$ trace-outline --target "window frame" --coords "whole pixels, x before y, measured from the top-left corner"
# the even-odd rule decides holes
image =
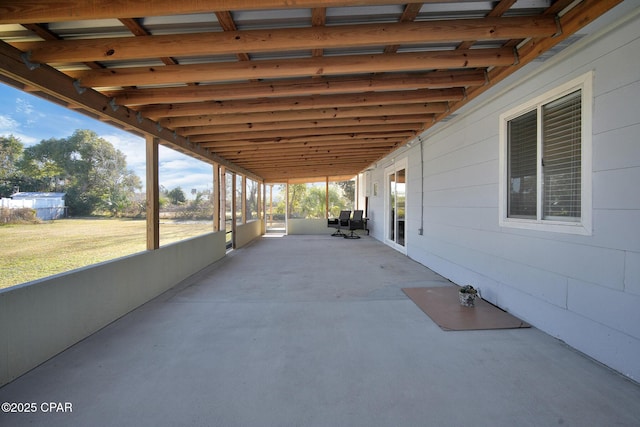
[[[499,227],[505,227],[545,231],[552,232],[588,235],[592,235],[592,143],[593,93],[593,72],[590,71],[520,105],[501,114],[499,121],[499,141],[500,145],[499,162]],[[544,105],[548,104],[581,89],[581,217],[576,221],[542,219],[543,178],[541,160],[542,156],[542,123],[538,119],[537,140],[537,153],[536,176],[538,192],[536,206],[536,219],[508,217],[509,183],[509,153],[508,127],[510,121],[534,110],[540,111]]]

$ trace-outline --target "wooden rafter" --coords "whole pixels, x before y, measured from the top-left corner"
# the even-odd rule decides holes
[[[259,10],[296,8],[339,7],[374,5],[405,4],[407,0],[297,0],[293,3],[289,0],[217,0],[195,1],[158,0],[152,2],[136,0],[94,0],[90,2],[83,0],[40,0],[36,3],[23,0],[4,0],[0,6],[0,24],[9,23],[29,23],[58,22],[72,20],[120,18],[133,18],[145,16],[162,16],[186,14],[207,13],[212,11],[239,10]],[[433,3],[454,2],[458,0],[423,0],[423,3]]]
[[[399,22],[413,22],[417,17],[424,3],[408,3],[405,8],[404,11],[399,20]],[[394,44],[392,45],[386,45],[384,52],[387,53],[396,53],[400,46],[399,44]]]
[[[375,91],[404,90],[481,86],[487,83],[485,72],[481,70],[454,70],[446,71],[406,74],[382,74],[373,76],[325,77],[314,79],[307,78],[270,81],[207,85],[201,85],[196,88],[188,87],[151,88],[115,91],[106,91],[105,94],[116,99],[119,105],[136,105],[228,100],[310,95],[352,93]]]
[[[304,110],[323,108],[363,107],[368,106],[423,104],[429,102],[439,102],[458,101],[464,99],[464,91],[460,88],[452,88],[448,89],[428,89],[409,91],[379,92],[371,92],[360,94],[327,95],[302,97],[269,98],[246,101],[224,101],[172,104],[166,104],[138,109],[146,116],[155,120],[160,118],[194,116],[209,114],[231,114],[285,111]]]
[[[43,40],[8,33],[0,50],[0,80],[108,122],[154,138],[181,151],[232,170],[266,181],[326,176],[353,176],[450,114],[620,2],[616,0],[554,0],[547,9],[510,0],[471,3],[476,10],[455,7],[466,0],[428,0],[413,3],[399,0],[222,0],[183,1],[93,0],[3,0],[0,4],[0,24],[21,24]],[[117,22],[91,32],[91,23],[101,19]],[[439,9],[456,10],[455,19],[443,16]],[[187,23],[179,15],[200,14],[199,18]],[[122,37],[122,24],[136,37]],[[262,9],[271,13],[245,13]],[[50,80],[41,80],[43,69]]]
[[[367,117],[384,117],[398,115],[407,115],[420,114],[425,115],[445,113],[448,108],[447,103],[441,103],[418,104],[400,105],[390,109],[379,106],[332,108],[309,110],[274,112],[265,112],[241,114],[207,115],[163,118],[159,120],[162,125],[171,129],[188,126],[194,126],[267,122],[276,121],[308,120],[313,119],[333,119]]]
[[[512,65],[518,62],[513,49],[497,48],[499,49],[480,49],[448,51],[436,51],[375,55],[359,55],[328,57],[314,57],[297,59],[179,65],[172,65],[160,67],[144,67],[112,68],[104,70],[72,71],[65,72],[70,76],[79,80],[83,86],[92,87],[175,84],[187,81],[212,82],[224,82],[242,79],[255,79],[305,77],[317,75],[331,75],[385,72],[421,71],[425,69],[494,67]]]
[[[467,19],[440,21],[408,22],[385,24],[369,24],[265,30],[231,31],[187,34],[147,36],[141,39],[128,37],[72,40],[52,40],[37,42],[19,42],[12,45],[22,50],[31,52],[31,60],[39,63],[132,60],[160,57],[222,55],[243,52],[259,53],[309,49],[366,47],[371,46],[383,46],[388,43],[399,44],[422,44],[446,42],[454,42],[461,39],[468,40],[505,40],[532,37],[549,37],[557,32],[556,22],[552,16],[523,17]]]
[[[233,19],[232,15],[230,11],[219,11],[214,13],[215,14],[219,23],[224,31],[233,32],[237,31],[237,27]],[[241,61],[249,61],[250,59],[249,55],[245,52],[235,52],[237,58]]]
[[[278,128],[277,130],[254,132],[205,133],[200,135],[208,141],[212,141],[216,140],[220,141],[251,140],[255,141],[268,139],[277,140],[288,137],[307,137],[323,135],[346,134],[371,133],[376,133],[380,134],[399,131],[410,132],[411,135],[415,134],[415,130],[421,124],[409,123],[402,123],[398,124],[369,125],[317,128],[298,128],[288,129]],[[191,141],[198,141],[198,134],[191,134]]]
[[[141,131],[145,134],[154,136],[160,139],[162,143],[172,147],[179,151],[188,153],[205,161],[220,163],[238,171],[254,176],[251,172],[203,150],[183,137],[178,135],[171,136],[154,122],[146,118],[138,119],[130,110],[123,108],[114,108],[107,97],[92,90],[78,91],[72,80],[66,76],[46,66],[41,66],[31,70],[25,65],[19,51],[4,43],[0,43],[0,73],[16,81],[27,83],[46,93],[54,95],[59,99],[65,100],[69,104],[80,105],[97,116],[116,123],[127,129],[136,129]]]
[[[324,27],[326,23],[326,7],[317,7],[312,10],[312,17],[311,21],[313,27]],[[312,56],[316,57],[323,56],[324,51],[323,48],[313,48],[312,51]]]

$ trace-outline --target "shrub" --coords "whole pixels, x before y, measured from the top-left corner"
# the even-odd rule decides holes
[[[41,221],[36,217],[36,212],[34,209],[26,208],[18,208],[14,209],[2,208],[0,211],[0,225],[9,224],[23,224],[27,223],[31,224],[38,223]]]

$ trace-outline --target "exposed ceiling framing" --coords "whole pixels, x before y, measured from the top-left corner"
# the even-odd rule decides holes
[[[403,145],[527,63],[576,32],[621,1],[617,0],[504,0],[498,1],[444,0],[409,3],[391,0],[210,0],[192,1],[158,0],[143,2],[136,0],[3,0],[0,6],[0,78],[6,82],[137,133],[159,136],[166,144],[204,160],[221,164],[246,175],[272,182],[323,176],[353,176]]]

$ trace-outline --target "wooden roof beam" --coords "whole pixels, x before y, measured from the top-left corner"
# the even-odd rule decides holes
[[[558,31],[554,16],[532,16],[528,17],[489,17],[485,18],[375,24],[342,25],[338,26],[214,32],[190,34],[173,34],[138,37],[100,38],[19,42],[12,44],[21,50],[30,52],[30,61],[38,63],[71,63],[75,62],[136,60],[160,57],[226,55],[240,52],[263,53],[327,48],[350,48],[392,45],[403,45],[454,42],[461,40],[499,40],[522,39],[532,37],[550,37]]]
[[[134,67],[71,71],[65,73],[78,80],[83,87],[104,87],[173,84],[180,84],[186,81],[211,82],[219,82],[258,79],[306,77],[317,75],[356,74],[366,73],[418,71],[449,68],[470,68],[508,66],[518,62],[513,49],[498,48],[496,49],[479,49],[371,55],[361,55],[301,58],[297,59],[179,65],[170,65],[159,67]]]
[[[529,63],[541,54],[564,40],[571,35],[623,1],[624,0],[584,0],[559,18],[559,24],[563,31],[557,37],[552,37],[531,39],[518,49],[519,62],[510,68],[502,66],[493,68],[488,74],[488,78],[491,84],[484,87],[476,87],[468,91],[465,99],[452,104],[450,111],[436,118],[439,120],[470,102],[494,85]],[[565,8],[569,2],[564,0],[558,0],[557,5],[551,5],[549,13],[557,13],[560,8]]]
[[[372,117],[337,119],[311,120],[303,120],[283,122],[246,123],[231,125],[199,126],[176,128],[179,133],[184,136],[188,136],[204,134],[227,134],[231,135],[241,133],[248,135],[254,133],[277,132],[287,132],[290,130],[301,130],[316,134],[320,132],[330,131],[330,129],[346,127],[356,129],[373,127],[387,125],[404,125],[408,128],[413,129],[417,129],[425,120],[425,115],[406,115],[407,116]]]
[[[184,103],[202,101],[249,99],[261,97],[275,97],[345,93],[355,93],[365,91],[380,91],[410,89],[431,89],[457,87],[481,86],[487,83],[485,72],[481,70],[452,70],[450,71],[433,71],[418,73],[385,74],[372,76],[304,78],[298,79],[225,84],[203,85],[196,87],[151,88],[103,92],[108,96],[116,99],[118,105],[160,104],[167,103]]]
[[[282,138],[293,137],[344,134],[375,133],[385,133],[397,131],[410,131],[415,133],[417,128],[421,127],[421,123],[415,123],[409,124],[404,123],[400,124],[363,126],[350,126],[338,127],[285,129],[257,132],[210,133],[198,135],[191,135],[190,140],[194,142],[198,141],[199,136],[205,137],[209,141],[227,141],[250,140],[261,140],[275,138]]]
[[[301,158],[288,161],[276,161],[272,162],[267,166],[261,166],[266,162],[247,162],[245,167],[254,168],[259,168],[263,170],[297,169],[300,170],[306,165],[306,169],[313,167],[330,166],[343,167],[343,171],[352,170],[354,175],[364,168],[360,165],[366,166],[380,157],[373,157],[349,158],[345,156],[335,156],[335,157],[323,159],[312,159],[308,160]],[[306,176],[314,176],[314,174],[310,174]],[[325,168],[317,170],[327,170]]]
[[[43,65],[32,70],[26,67],[18,50],[5,43],[0,42],[0,73],[15,81],[31,86],[70,105],[80,105],[84,111],[101,118],[105,118],[118,126],[134,130],[146,135],[150,135],[160,138],[162,143],[188,155],[210,163],[214,162],[250,176],[259,178],[251,172],[244,169],[199,147],[180,135],[174,135],[161,127],[155,122],[145,118],[138,119],[134,112],[125,107],[113,108],[109,98],[93,90],[78,91],[72,79],[47,65]]]
[[[191,138],[191,141],[205,147],[218,146],[222,146],[237,147],[241,145],[253,145],[280,144],[297,143],[308,144],[320,142],[343,141],[356,141],[369,140],[376,141],[392,139],[407,139],[415,135],[416,131],[400,131],[398,132],[376,133],[344,134],[336,134],[312,136],[282,138],[266,140],[236,140],[232,141],[220,140],[211,140],[206,135],[196,138]]]
[[[347,144],[330,144],[321,143],[305,145],[303,144],[289,144],[284,148],[278,145],[259,145],[243,146],[234,148],[230,147],[209,147],[210,150],[222,153],[242,153],[246,154],[251,153],[255,154],[258,153],[282,155],[289,153],[311,153],[332,152],[336,150],[367,149],[391,148],[403,142],[402,140],[393,140],[374,143],[368,142],[362,142]]]
[[[150,33],[144,28],[140,24],[137,19],[131,18],[123,18],[119,19],[122,24],[126,26],[129,30],[133,34],[137,37],[144,37],[146,38],[150,36]],[[162,54],[158,55],[158,56],[162,62],[166,65],[176,65],[177,63],[175,59]]]
[[[0,24],[9,24],[55,22],[74,20],[105,19],[112,18],[129,18],[203,13],[230,10],[293,9],[291,8],[340,7],[371,5],[406,4],[406,0],[298,0],[293,2],[289,0],[236,0],[232,1],[226,0],[188,1],[164,0],[145,1],[135,0],[120,0],[116,2],[112,0],[40,0],[36,2],[21,0],[3,0],[0,6]],[[435,3],[451,2],[455,0],[423,0],[423,3]]]
[[[299,158],[304,158],[308,159],[315,158],[320,159],[338,157],[345,157],[353,158],[357,156],[361,158],[369,158],[374,157],[389,151],[397,146],[397,144],[389,144],[384,146],[366,147],[341,147],[321,149],[320,148],[312,149],[303,149],[287,148],[284,152],[270,151],[254,152],[247,150],[238,150],[237,152],[227,151],[217,151],[218,154],[223,155],[233,161],[241,161],[246,163],[254,161],[258,164],[267,160],[273,159],[277,161],[282,161]]]
[[[241,114],[209,115],[179,117],[160,119],[161,125],[172,129],[177,128],[191,126],[235,124],[280,121],[305,120],[332,119],[363,117],[385,117],[397,115],[403,116],[420,114],[425,115],[425,119],[430,118],[429,114],[446,112],[448,108],[448,103],[439,102],[439,103],[397,105],[392,108],[375,106],[339,108],[329,108],[313,110],[284,111],[280,112],[268,112]]]
[[[215,14],[218,21],[223,30],[229,32],[233,31],[237,31],[237,27],[233,18],[230,11],[216,11]],[[242,52],[236,52],[236,57],[241,61],[249,61],[250,59],[249,54]]]
[[[154,105],[137,109],[145,116],[154,120],[169,117],[195,116],[205,114],[231,114],[302,110],[325,108],[337,108],[363,106],[372,106],[434,102],[458,101],[464,99],[464,90],[460,88],[451,88],[449,89],[426,89],[407,91],[381,92],[372,92],[360,94],[325,95],[305,97],[264,98],[247,101],[226,101]]]
[[[312,10],[312,17],[311,22],[313,27],[324,27],[326,23],[326,7],[317,7]],[[312,56],[317,57],[323,56],[324,52],[323,48],[313,48],[312,51]]]
[[[410,3],[405,6],[405,8],[398,22],[413,22],[417,17],[424,3]],[[400,46],[401,45],[395,44],[386,46],[384,52],[387,53],[396,53]]]

